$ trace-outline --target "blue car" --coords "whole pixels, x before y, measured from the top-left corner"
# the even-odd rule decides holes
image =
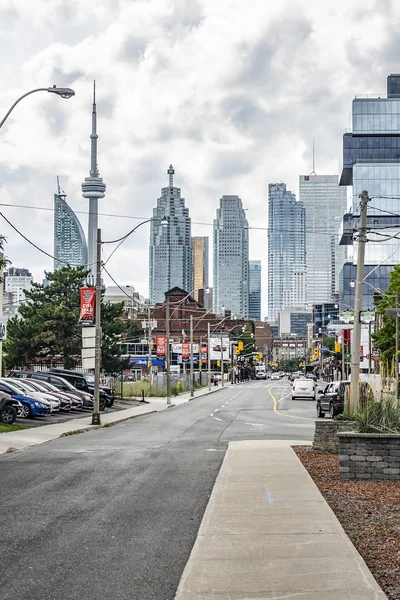
[[[48,415],[51,411],[50,407],[39,400],[30,397],[25,395],[21,394],[21,392],[11,384],[5,383],[2,380],[0,383],[0,391],[11,395],[14,399],[19,401],[22,405],[21,412],[19,416],[27,418],[31,418]]]

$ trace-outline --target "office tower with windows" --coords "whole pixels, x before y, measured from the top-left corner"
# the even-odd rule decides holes
[[[153,216],[150,229],[149,270],[150,301],[152,305],[159,302],[163,302],[165,298],[164,293],[176,286],[188,292],[192,290],[193,277],[192,272],[192,252],[191,221],[188,210],[185,206],[185,200],[181,196],[181,188],[175,187],[173,182],[174,170],[171,164],[167,171],[169,178],[168,187],[162,188],[161,195],[157,201],[157,206],[153,210]],[[162,224],[165,216],[168,225]]]
[[[392,237],[399,233],[400,163],[400,74],[394,74],[387,77],[387,95],[374,96],[369,94],[355,97],[352,103],[352,132],[343,134],[343,168],[340,181],[341,186],[352,186],[352,215],[359,215],[360,193],[365,189],[372,199],[368,205],[367,226],[369,230],[365,256],[365,271],[368,276],[367,280],[370,285],[364,284],[363,307],[364,311],[373,306],[373,287],[379,287],[383,292],[388,288],[390,267],[400,262],[400,247],[398,239]],[[354,243],[352,261],[347,263],[342,272],[340,289],[342,302],[345,294],[347,304],[354,306],[354,288],[350,287],[351,280],[356,278],[357,247]],[[343,221],[343,235],[341,243],[353,244],[354,220],[351,215],[347,215]],[[372,232],[379,230],[379,235]],[[391,229],[383,229],[389,225]]]
[[[85,236],[80,222],[76,215],[66,201],[66,194],[61,190],[57,177],[58,189],[58,193],[54,195],[54,271],[69,265],[74,267],[81,266],[86,266],[88,261],[88,254]]]
[[[286,184],[282,183],[269,184],[268,225],[268,312],[269,320],[277,322],[279,311],[285,308],[291,307],[293,303],[293,281],[299,265],[305,265],[305,210],[302,202],[297,201],[294,193],[286,189]]]
[[[22,268],[10,267],[4,274],[4,291],[12,296],[12,306],[19,308],[21,304],[25,301],[25,292],[32,289],[33,278],[31,273],[28,269]]]
[[[214,313],[221,315],[226,310],[230,310],[233,315],[248,318],[249,310],[249,259],[248,224],[241,200],[237,195],[224,195],[220,200],[220,204],[213,223],[213,307]]]
[[[261,260],[250,260],[249,263],[249,319],[256,321],[261,321]]]
[[[339,237],[341,222],[347,207],[347,188],[338,186],[338,175],[318,175],[312,174],[299,177],[299,198],[305,208],[306,218],[305,224],[306,246],[307,294],[307,305],[331,301],[339,287],[339,272],[345,261],[344,247],[339,245]]]
[[[209,308],[208,303],[209,294],[205,294],[205,290],[209,287],[209,237],[197,236],[192,237],[192,261],[193,283],[192,288],[194,291],[193,296],[197,302],[203,300],[205,308]]]

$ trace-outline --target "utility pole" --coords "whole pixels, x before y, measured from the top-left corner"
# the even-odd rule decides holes
[[[396,327],[395,353],[395,362],[396,374],[395,379],[396,391],[395,396],[397,401],[399,398],[399,319],[397,310],[398,308],[398,295],[396,292],[395,297],[396,315],[395,319]]]
[[[193,369],[193,316],[191,313],[190,318],[190,387],[190,398],[194,398],[194,387],[193,376],[194,378]]]
[[[151,388],[153,378],[152,363],[152,324],[151,319],[150,304],[148,307],[148,343],[149,355],[148,366],[150,377],[150,386]]]
[[[358,245],[357,268],[355,295],[355,315],[353,333],[352,360],[351,361],[351,373],[350,412],[354,412],[359,407],[359,387],[360,355],[361,331],[361,319],[363,288],[365,251],[365,247],[367,240],[366,234],[367,208],[369,199],[368,192],[364,190],[360,195],[360,225],[358,231]]]
[[[368,369],[368,374],[370,375],[372,371],[372,321],[369,321],[368,326],[368,339],[369,347],[368,352],[369,356]]]
[[[221,329],[220,341],[221,357],[220,361],[221,365],[221,385],[224,386],[224,370],[223,351],[223,336],[222,338],[223,333]]]
[[[167,404],[170,405],[171,403],[171,391],[170,368],[170,302],[169,297],[167,297],[166,310],[166,372],[167,394]]]
[[[95,303],[95,361],[94,384],[94,401],[92,417],[92,425],[101,425],[100,412],[100,378],[101,356],[102,331],[101,328],[101,229],[97,228],[96,258],[96,280]]]
[[[207,357],[208,363],[208,388],[210,392],[211,390],[211,354],[210,327],[210,323],[208,320],[208,353]]]
[[[342,342],[341,346],[342,356],[342,380],[346,380],[346,362],[345,347],[345,343],[344,330],[342,330]]]

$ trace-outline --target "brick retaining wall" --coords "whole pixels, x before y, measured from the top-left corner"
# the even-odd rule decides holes
[[[354,427],[354,421],[347,421],[327,419],[325,420],[321,420],[315,421],[315,428],[313,444],[313,450],[321,452],[332,453],[339,453],[339,444],[337,434],[340,432],[349,431],[353,431]]]
[[[336,434],[339,441],[339,479],[400,480],[400,435],[394,434],[374,434],[346,432]]]

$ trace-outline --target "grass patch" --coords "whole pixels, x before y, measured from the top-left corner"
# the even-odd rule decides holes
[[[90,430],[86,429],[77,429],[79,430],[75,430],[63,433],[60,437],[65,437],[74,435],[84,433]]]
[[[29,429],[29,427],[27,426],[16,424],[11,424],[11,425],[3,423],[0,423],[0,433],[4,433],[17,431],[22,430]]]

